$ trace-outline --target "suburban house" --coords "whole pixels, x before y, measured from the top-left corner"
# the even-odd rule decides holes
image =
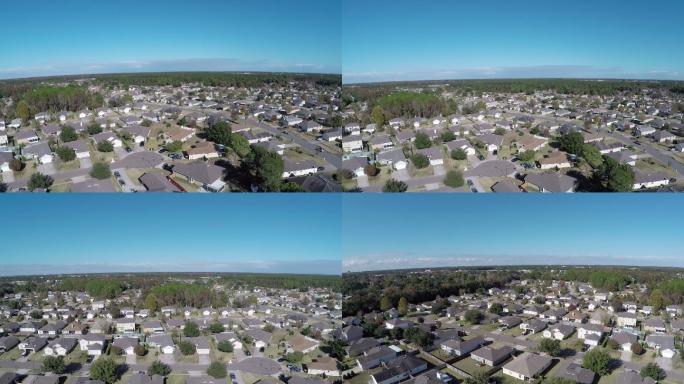
[[[121,337],[113,339],[112,346],[119,348],[121,352],[127,355],[134,355],[135,351],[135,347],[139,345],[139,340],[135,337]]]
[[[551,364],[553,360],[550,357],[544,356],[529,352],[525,352],[503,366],[502,369],[504,374],[523,381],[533,380],[541,375]]]
[[[646,336],[645,341],[648,346],[657,350],[661,356],[667,358],[671,358],[675,356],[676,350],[674,336],[670,335],[654,334]]]
[[[394,145],[389,135],[379,135],[371,138],[368,142],[369,149],[373,151],[378,151],[390,148],[394,146]]]
[[[116,332],[119,333],[131,333],[135,332],[136,328],[136,324],[134,320],[130,319],[122,318],[124,319],[117,319],[116,322]]]
[[[44,349],[44,354],[47,356],[65,356],[74,349],[78,341],[74,338],[65,338],[61,337],[49,343]]]
[[[29,129],[25,129],[17,132],[14,136],[14,140],[16,145],[25,145],[38,142],[40,140],[38,136],[34,130]]]
[[[113,147],[117,148],[123,146],[123,144],[122,140],[117,137],[113,132],[102,132],[91,136],[97,145],[101,142],[106,141],[111,143]]]
[[[195,145],[185,151],[186,157],[190,160],[195,160],[215,158],[219,157],[219,152],[215,149],[215,145],[210,142],[206,141]]]
[[[191,183],[201,186],[209,191],[220,192],[225,187],[226,183],[222,180],[224,171],[224,168],[214,165],[208,164],[202,161],[194,161],[186,164],[177,164],[173,166],[173,174],[178,175]]]
[[[494,348],[486,346],[472,352],[470,356],[471,358],[481,364],[493,367],[499,365],[512,356],[515,351],[512,347],[506,346],[498,348]]]
[[[394,170],[401,170],[406,168],[408,164],[402,148],[393,148],[376,154],[376,160],[379,164],[383,165],[387,165],[391,166]]]
[[[363,150],[363,142],[360,135],[351,135],[342,137],[342,147],[344,152],[349,153],[357,152]]]
[[[577,179],[567,175],[559,173],[543,173],[539,174],[535,173],[531,173],[525,176],[525,182],[536,187],[542,192],[549,192],[556,193],[563,192],[568,193],[573,192],[577,184]]]
[[[588,369],[584,368],[579,364],[573,362],[569,364],[563,369],[556,373],[556,377],[567,379],[568,381],[573,382],[579,384],[593,384],[596,376],[594,372]]]
[[[73,149],[76,154],[77,159],[90,158],[90,150],[89,143],[85,140],[81,139],[75,141],[63,143],[62,145],[69,148]]]
[[[164,354],[174,354],[175,348],[172,337],[167,334],[155,334],[146,338],[146,342],[149,346],[157,348]]]
[[[552,338],[558,340],[563,340],[569,337],[573,333],[575,329],[573,326],[565,324],[557,324],[543,331],[543,338]]]
[[[477,349],[486,343],[482,336],[475,336],[468,339],[457,338],[459,339],[451,339],[444,341],[440,344],[441,349],[450,355],[457,356],[463,356]]]
[[[45,164],[52,163],[53,157],[52,150],[47,142],[40,142],[38,143],[32,144],[25,146],[22,150],[22,156],[28,159],[36,160],[41,164]]]
[[[637,342],[638,338],[637,335],[627,332],[616,332],[609,338],[612,340],[617,343],[617,344],[622,351],[631,351],[632,345]]]
[[[636,314],[628,312],[621,312],[616,314],[616,325],[619,327],[636,327],[637,323],[637,318]]]
[[[559,168],[557,169],[568,168],[572,166],[572,165],[568,159],[567,153],[558,151],[541,158],[538,162],[540,168],[544,170],[548,169],[552,169]]]

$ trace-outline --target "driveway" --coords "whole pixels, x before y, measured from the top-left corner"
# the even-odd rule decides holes
[[[89,156],[85,158],[83,158],[79,159],[80,167],[80,168],[85,169],[90,169],[92,166],[92,162]]]
[[[135,355],[130,355],[126,354],[126,364],[129,365],[133,365],[137,363],[137,360]]]
[[[128,154],[123,146],[121,147],[115,147],[114,149],[114,153],[115,153],[117,158],[121,159],[127,156]]]
[[[175,363],[175,359],[173,354],[160,354],[159,356],[159,360],[164,363],[167,364],[173,364]]]
[[[131,192],[136,191],[141,192],[145,190],[143,187],[136,185],[123,168],[112,169],[112,173],[117,172],[121,175],[116,178],[122,180],[126,183],[121,186],[124,192]]]
[[[402,169],[400,170],[396,170],[392,172],[392,178],[399,181],[405,181],[410,179],[407,169]]]
[[[433,174],[436,176],[442,176],[446,174],[446,171],[443,165],[434,165],[433,168]]]
[[[55,168],[54,163],[47,163],[45,164],[39,164],[37,168],[39,172],[44,174],[47,175],[52,175],[56,173],[56,169]]]
[[[365,188],[369,186],[369,182],[368,177],[367,175],[363,175],[361,176],[357,176],[357,186],[360,188]]]
[[[200,364],[210,364],[211,362],[211,360],[210,355],[206,354],[201,354],[197,356],[199,357],[198,362]]]
[[[15,181],[15,179],[13,171],[9,170],[11,171],[3,172],[2,175],[2,179],[4,183],[10,183]]]

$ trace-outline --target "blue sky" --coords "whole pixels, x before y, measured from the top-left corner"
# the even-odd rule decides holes
[[[488,195],[412,194],[392,195],[388,194],[358,195],[351,194],[343,196],[343,267],[343,272],[352,271],[449,266],[511,265],[532,264],[585,264],[675,266],[684,267],[681,237],[681,225],[684,214],[684,199],[678,194],[554,194]]]
[[[64,1],[42,0],[3,1],[3,35],[0,41],[0,78],[90,73],[162,71],[269,71],[341,73],[341,37],[340,0],[321,1],[313,0],[263,0],[259,1],[213,0],[182,1],[178,0],[122,0],[112,1],[72,0]]]
[[[667,79],[684,79],[684,24],[680,16],[684,13],[684,2],[677,0],[580,0],[560,2],[537,0],[514,1],[506,0],[472,1],[434,0],[425,1],[403,0],[343,0],[343,79],[345,83],[403,80],[470,78],[571,77]]]
[[[274,272],[340,274],[340,198],[329,194],[240,194],[225,196],[159,194],[138,196],[82,194],[36,196],[3,195],[3,244],[1,250],[0,275],[94,272],[197,271]]]

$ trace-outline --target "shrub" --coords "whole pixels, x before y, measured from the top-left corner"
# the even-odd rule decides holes
[[[199,328],[195,322],[190,321],[186,321],[183,331],[185,337],[196,337],[200,335],[200,333]]]
[[[420,132],[415,135],[415,139],[414,144],[418,149],[422,149],[429,148],[432,144],[427,134]]]
[[[215,323],[210,324],[209,329],[211,333],[220,333],[224,331],[225,329],[223,324],[217,322],[213,322]]]
[[[364,167],[364,173],[369,176],[375,176],[379,173],[379,169],[375,166],[371,164],[369,164]]]
[[[655,363],[648,363],[641,369],[640,374],[643,377],[649,377],[657,381],[665,379],[666,375],[665,371]]]
[[[408,188],[407,184],[402,181],[400,181],[393,179],[389,179],[385,184],[383,188],[383,192],[406,192],[407,188]]]
[[[101,357],[96,360],[91,366],[90,373],[90,378],[94,380],[100,380],[107,384],[111,384],[118,381],[120,373],[118,364],[114,360],[110,358],[105,357]]]
[[[60,159],[64,162],[72,161],[76,158],[76,154],[74,149],[67,147],[61,147],[57,148],[56,153]]]
[[[145,356],[147,352],[147,350],[144,345],[138,344],[134,349],[134,353],[138,356]]]
[[[148,368],[148,375],[152,376],[153,375],[168,376],[171,372],[172,370],[170,366],[160,361],[154,361]]]
[[[37,189],[45,189],[49,188],[52,184],[53,180],[50,176],[39,173],[35,173],[31,175],[31,176],[28,182],[27,187],[30,191]]]
[[[561,349],[561,345],[560,340],[553,339],[549,339],[545,338],[540,341],[539,348],[540,352],[543,352],[555,357],[559,356]]]
[[[452,150],[450,154],[452,159],[457,160],[466,160],[467,158],[467,154],[464,150],[459,148],[460,149],[456,149]]]
[[[63,356],[46,356],[43,361],[42,367],[43,371],[50,372],[56,374],[60,374],[64,373],[65,369],[65,365]]]
[[[91,177],[101,180],[109,178],[111,176],[111,172],[108,164],[100,162],[96,162],[98,163],[93,164],[90,174]]]
[[[462,173],[459,171],[452,170],[448,172],[444,180],[444,184],[450,187],[455,188],[462,187],[464,184],[464,179]]]
[[[217,348],[219,351],[228,353],[233,352],[233,346],[231,342],[227,340],[222,340],[222,341],[218,343]]]
[[[181,353],[186,356],[195,354],[196,350],[195,345],[187,341],[180,341],[177,345]]]
[[[430,164],[428,157],[422,154],[417,154],[411,157],[411,159],[416,168],[420,169],[428,167]]]
[[[97,147],[98,151],[103,152],[112,152],[114,149],[114,147],[112,143],[108,141],[105,140],[98,142]]]
[[[226,368],[225,364],[216,361],[211,363],[207,370],[207,374],[215,378],[225,378],[227,374]]]

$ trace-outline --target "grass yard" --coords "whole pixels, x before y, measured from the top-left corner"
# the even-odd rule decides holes
[[[14,360],[18,359],[21,355],[21,350],[17,347],[15,347],[9,351],[0,354],[0,359],[5,360]]]
[[[637,160],[636,165],[637,168],[648,173],[663,172],[667,174],[672,177],[677,176],[676,172],[670,167],[666,164],[663,164],[656,160],[648,158],[650,159],[641,159]],[[674,162],[674,160],[671,161]]]
[[[474,360],[469,357],[466,357],[453,364],[452,365],[462,370],[467,373],[472,375],[478,372],[488,372],[495,368],[487,366],[483,366],[479,364]]]

